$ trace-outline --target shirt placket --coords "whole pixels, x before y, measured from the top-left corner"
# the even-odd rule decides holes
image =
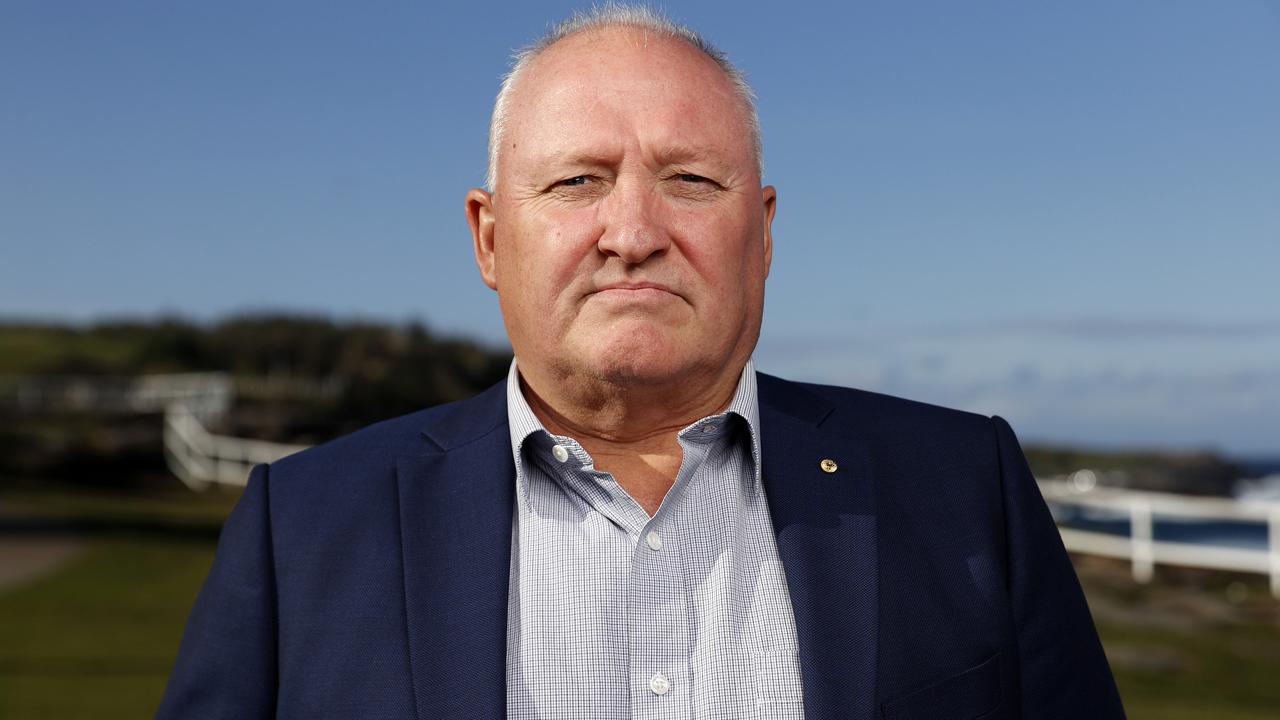
[[[693,717],[694,678],[692,668],[693,635],[688,592],[684,579],[679,496],[705,459],[708,451],[704,444],[682,441],[684,459],[669,499],[635,538],[629,582],[631,602],[627,611],[631,660],[632,718],[649,720]]]

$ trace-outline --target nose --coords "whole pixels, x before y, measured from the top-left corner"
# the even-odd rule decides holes
[[[597,244],[599,251],[608,256],[615,256],[629,265],[638,265],[652,257],[662,253],[671,245],[671,237],[659,219],[660,209],[655,205],[659,202],[651,188],[640,187],[640,183],[625,183],[620,182],[600,205],[600,220],[603,227]]]

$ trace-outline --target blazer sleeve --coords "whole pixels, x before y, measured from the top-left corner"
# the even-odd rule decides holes
[[[177,658],[156,718],[160,720],[250,719],[275,717],[277,683],[277,645],[276,598],[268,487],[268,465],[254,467],[244,493],[224,525],[213,566],[190,615]]]
[[[1052,517],[1042,497],[1012,429],[1001,417],[994,418],[1004,494],[1010,594],[1017,633],[1018,671],[1020,679],[1021,717],[1043,719],[1059,718],[1105,720],[1125,717],[1117,690],[1081,588]]]

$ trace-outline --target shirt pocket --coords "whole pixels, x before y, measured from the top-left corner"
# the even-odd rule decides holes
[[[993,720],[1002,700],[999,661],[1001,655],[997,653],[981,663],[957,674],[885,703],[882,707],[882,717],[887,720]]]

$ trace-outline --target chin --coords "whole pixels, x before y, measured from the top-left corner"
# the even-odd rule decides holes
[[[594,365],[595,374],[602,379],[615,383],[658,382],[665,381],[686,371],[682,365],[669,356],[663,356],[650,352],[638,351],[630,353],[602,355]]]
[[[621,384],[651,382],[663,382],[691,371],[696,362],[695,358],[689,358],[684,350],[668,338],[647,333],[638,332],[627,336],[614,338],[594,346],[590,365],[594,375],[608,382]]]

